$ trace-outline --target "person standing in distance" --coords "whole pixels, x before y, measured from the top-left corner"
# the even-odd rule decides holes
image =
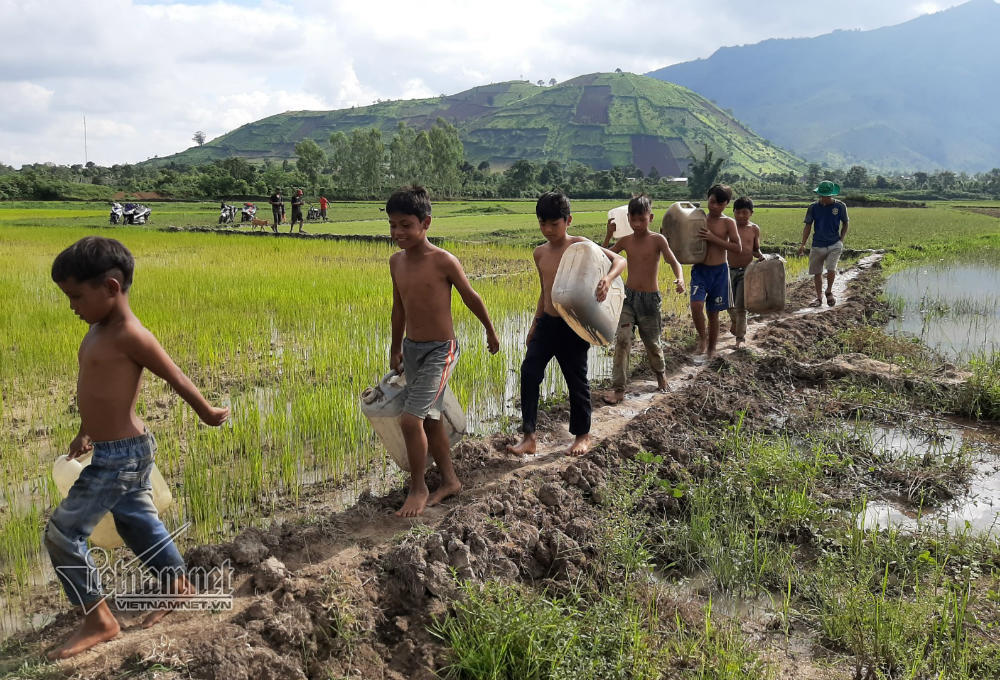
[[[844,248],[843,241],[849,229],[847,207],[842,201],[834,199],[840,192],[840,185],[825,179],[814,190],[819,199],[808,207],[805,218],[802,239],[798,252],[799,257],[804,254],[805,246],[811,229],[815,224],[812,243],[809,253],[809,274],[813,276],[816,293],[816,298],[809,304],[814,307],[822,307],[823,297],[823,273],[825,268],[827,282],[825,296],[827,304],[832,307],[835,303],[832,287],[836,276],[837,266]]]
[[[278,233],[278,228],[283,216],[283,199],[281,195],[281,188],[276,188],[274,194],[272,194],[269,200],[272,210],[273,221],[272,222],[272,229],[274,233]]]

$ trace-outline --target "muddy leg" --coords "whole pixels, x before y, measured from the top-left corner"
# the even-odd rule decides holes
[[[400,424],[406,445],[408,461],[410,466],[410,481],[409,492],[403,506],[395,514],[401,517],[414,517],[419,515],[423,512],[429,496],[429,492],[424,478],[428,443],[425,432],[423,419],[408,413],[403,413],[400,419]]]
[[[188,599],[196,593],[196,589],[194,587],[185,576],[179,576],[174,582],[171,593],[175,598],[177,602],[181,602],[186,599]],[[142,628],[149,628],[156,624],[172,611],[172,608],[165,607],[151,613],[143,619]]]
[[[117,636],[120,631],[120,627],[116,619],[110,610],[105,600],[101,600],[86,613],[80,627],[59,647],[47,653],[47,658],[52,661],[71,657]]]
[[[698,336],[698,341],[695,353],[697,355],[705,353],[707,347],[706,328],[706,322],[704,308],[705,305],[703,301],[692,301],[690,304],[694,325]]]
[[[720,325],[718,311],[710,311],[708,314],[708,334],[707,357],[711,358],[715,355]]]
[[[455,472],[450,455],[450,444],[446,430],[441,420],[428,419],[424,419],[424,430],[426,434],[429,452],[435,461],[442,479],[441,484],[437,490],[428,498],[427,505],[429,507],[436,505],[446,498],[456,494],[461,490],[462,486]]]

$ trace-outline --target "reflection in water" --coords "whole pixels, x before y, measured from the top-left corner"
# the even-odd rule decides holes
[[[900,315],[889,324],[886,330],[890,332],[900,332],[919,338],[923,343],[955,360],[964,361],[979,353],[1000,351],[1000,264],[983,262],[975,263],[949,261],[941,261],[910,268],[892,275],[886,285],[886,295],[902,308]]]
[[[973,466],[974,470],[966,491],[948,503],[931,510],[905,507],[884,501],[869,501],[858,521],[867,527],[878,528],[896,527],[914,531],[922,527],[939,526],[950,531],[962,532],[968,530],[975,534],[993,533],[1000,528],[997,523],[1000,506],[1000,462],[989,451],[996,444],[988,439],[974,438],[958,429],[945,429],[930,436],[890,427],[859,424],[873,451],[884,453],[888,459],[935,457],[952,455],[963,447],[970,447],[977,454]]]

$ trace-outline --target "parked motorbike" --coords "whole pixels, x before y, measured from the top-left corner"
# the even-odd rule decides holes
[[[320,209],[318,207],[314,207],[310,206],[307,213],[306,219],[309,221],[315,221],[320,219],[321,217]]]
[[[142,204],[132,203],[126,203],[123,212],[123,224],[142,225],[148,223],[151,213],[151,209]]]
[[[241,210],[241,223],[251,222],[256,215],[257,209],[254,203],[250,202],[245,202]]]
[[[237,210],[237,206],[233,205],[228,205],[223,203],[220,209],[220,214],[218,222],[220,224],[229,223],[233,223],[234,221]]]
[[[113,202],[111,208],[109,218],[109,224],[114,225],[122,224],[124,208],[119,202]]]

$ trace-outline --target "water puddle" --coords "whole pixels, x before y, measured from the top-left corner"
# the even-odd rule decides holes
[[[886,283],[885,294],[897,307],[900,315],[885,328],[889,332],[900,333],[920,339],[922,343],[955,361],[964,362],[977,354],[1000,351],[1000,265],[996,262],[944,260],[922,264],[893,274]]]
[[[944,470],[953,464],[956,469],[968,465],[970,472],[967,483],[954,498],[934,507],[882,500],[868,501],[858,519],[858,524],[872,528],[896,528],[909,531],[931,528],[944,529],[951,532],[970,532],[974,534],[988,534],[997,532],[1000,509],[1000,460],[996,438],[985,432],[972,428],[967,429],[945,425],[940,428],[917,428],[907,429],[860,423],[855,426],[855,432],[877,458],[888,464],[900,463],[928,466],[941,465]]]

